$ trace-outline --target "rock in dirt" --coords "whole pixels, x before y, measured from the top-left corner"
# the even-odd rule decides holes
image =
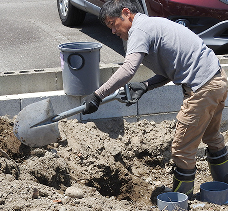
[[[79,198],[80,199],[84,197],[83,191],[80,189],[76,187],[72,186],[70,187],[68,187],[65,192],[65,195],[73,198]]]

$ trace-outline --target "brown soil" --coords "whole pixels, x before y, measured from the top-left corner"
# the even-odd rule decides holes
[[[175,121],[165,121],[159,124],[145,120],[137,122],[127,122],[121,118],[115,119],[102,120],[93,122],[81,123],[76,120],[60,121],[59,128],[61,133],[62,139],[59,143],[55,143],[41,148],[30,148],[22,144],[15,137],[13,133],[13,121],[5,117],[0,117],[0,150],[1,154],[0,161],[0,210],[40,210],[60,211],[71,210],[120,210],[158,210],[156,203],[158,194],[169,190],[172,186],[172,161],[170,158],[170,147],[174,133],[175,125]],[[194,199],[189,202],[189,210],[228,210],[226,205],[217,205],[199,201],[197,197],[201,184],[208,181],[212,181],[204,153],[205,146],[201,145],[197,154],[197,173],[195,182]],[[224,134],[227,140],[226,130]]]

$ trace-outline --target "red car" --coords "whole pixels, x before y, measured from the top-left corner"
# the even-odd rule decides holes
[[[189,28],[200,36],[210,48],[211,48],[217,53],[228,53],[228,0],[160,0],[130,0],[136,4],[140,12],[144,13],[150,16],[159,16],[164,17],[176,22],[184,25]],[[103,5],[106,0],[57,0],[57,4],[60,18],[63,24],[67,26],[77,25],[82,24],[85,18],[86,12],[91,13],[95,15],[99,14],[100,7]]]

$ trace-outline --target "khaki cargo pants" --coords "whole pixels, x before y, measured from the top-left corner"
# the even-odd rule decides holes
[[[220,125],[222,114],[223,109],[225,105],[225,100],[227,96],[227,77],[224,71],[222,69],[221,72],[217,74],[210,80],[204,85],[194,93],[191,89],[185,86],[182,86],[183,88],[184,97],[183,104],[177,116],[177,120],[175,135],[172,145],[172,157],[174,162],[179,168],[186,169],[194,169],[196,162],[195,156],[199,145],[201,140],[207,145],[211,152],[214,152],[220,150],[225,147],[224,139],[220,131]]]

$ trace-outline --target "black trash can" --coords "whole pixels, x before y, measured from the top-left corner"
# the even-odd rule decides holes
[[[90,42],[76,42],[72,43],[67,43],[59,45],[59,49],[61,50],[60,55],[62,71],[63,82],[63,86],[64,92],[68,95],[78,96],[89,95],[99,87],[100,83],[100,73],[99,69],[100,55],[100,50],[102,46],[100,43]]]

